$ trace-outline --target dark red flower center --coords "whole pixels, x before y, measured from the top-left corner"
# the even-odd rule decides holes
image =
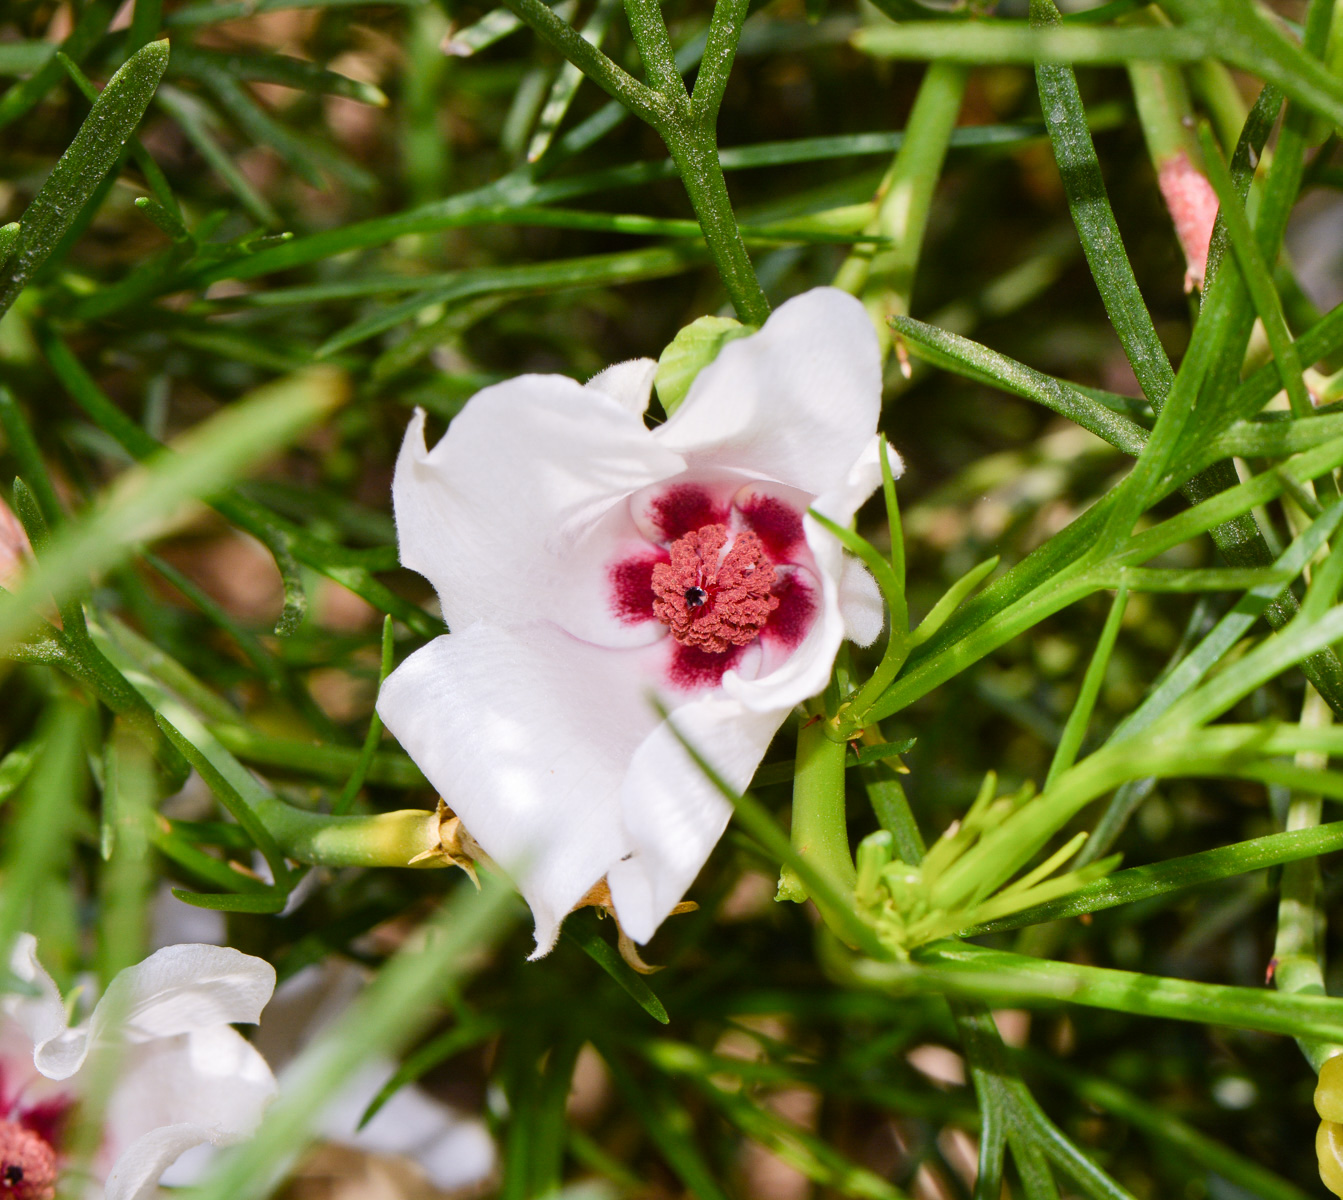
[[[703,526],[676,539],[669,546],[670,561],[652,566],[653,612],[680,644],[716,654],[751,643],[781,602],[772,592],[777,574],[758,535],[746,530],[733,538],[727,526],[717,523]]]
[[[4,1200],[53,1200],[56,1192],[58,1165],[56,1152],[48,1141],[37,1133],[14,1121],[0,1121],[0,1197]]]

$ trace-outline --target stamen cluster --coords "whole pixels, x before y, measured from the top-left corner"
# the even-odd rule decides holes
[[[722,653],[734,646],[743,646],[753,641],[781,601],[771,593],[777,576],[758,535],[748,530],[738,534],[729,546],[730,530],[723,524],[708,524],[677,539],[669,545],[670,562],[657,564],[652,569],[653,612],[679,643],[713,653]]]

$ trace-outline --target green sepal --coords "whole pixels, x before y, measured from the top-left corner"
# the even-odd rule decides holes
[[[697,319],[679,331],[660,356],[654,381],[659,399],[667,415],[671,416],[681,404],[699,372],[711,363],[728,342],[755,332],[755,326],[745,325],[732,318],[705,316]]]

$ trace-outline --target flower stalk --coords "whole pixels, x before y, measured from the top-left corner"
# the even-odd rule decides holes
[[[845,766],[846,744],[832,740],[822,717],[818,715],[804,723],[798,734],[792,808],[791,841],[797,854],[846,891],[854,887],[857,877],[849,845],[845,799]],[[780,898],[801,901],[809,897],[800,877],[789,868],[785,868],[780,882]]]
[[[1322,882],[1317,858],[1312,857],[1283,865],[1273,959],[1273,983],[1280,992],[1326,996],[1323,968],[1323,941]],[[1288,832],[1318,827],[1322,813],[1322,797],[1318,794],[1297,792],[1292,796],[1285,825]],[[1314,688],[1307,686],[1300,724],[1305,729],[1323,729],[1332,724],[1332,713]],[[1325,1060],[1341,1052],[1337,1042],[1298,1038],[1298,1045],[1314,1069],[1319,1070]],[[1329,756],[1317,750],[1302,750],[1295,757],[1296,767],[1312,770],[1324,770]]]
[[[934,192],[961,106],[969,70],[960,64],[936,60],[929,66],[907,122],[905,140],[877,190],[877,213],[865,231],[890,240],[882,244],[860,247],[851,254],[835,277],[834,285],[858,297],[879,317],[878,325],[886,338],[886,319],[893,315],[907,315]]]
[[[768,316],[771,308],[760,286],[735,219],[718,155],[716,120],[748,8],[747,0],[717,0],[693,93],[687,92],[659,5],[653,0],[625,0],[628,22],[650,83],[638,82],[540,0],[505,0],[507,7],[596,84],[655,129],[663,139],[677,167],[715,265],[738,316],[745,323],[759,326]]]

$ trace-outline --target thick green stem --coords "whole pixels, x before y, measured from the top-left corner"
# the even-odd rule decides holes
[[[792,845],[799,856],[847,892],[856,884],[856,873],[849,845],[845,799],[845,757],[848,745],[828,738],[824,719],[814,719],[799,730],[794,781],[791,835]],[[807,897],[807,891],[795,873],[786,869],[780,895],[801,901]]]
[[[926,229],[932,198],[960,108],[968,75],[966,66],[936,61],[928,67],[906,126],[905,141],[877,191],[878,211],[865,232],[891,239],[879,249],[872,247],[856,250],[845,262],[834,280],[836,286],[864,299],[883,321],[891,315],[908,315],[913,284]]]

